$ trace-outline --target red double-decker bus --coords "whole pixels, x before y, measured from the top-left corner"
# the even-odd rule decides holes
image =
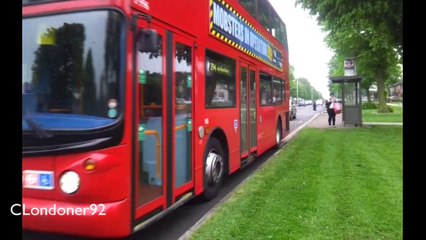
[[[22,168],[23,193],[22,205],[18,204],[11,209],[15,214],[23,216],[23,229],[27,230],[95,237],[114,237],[127,236],[143,228],[194,197],[213,198],[218,192],[225,177],[235,172],[272,147],[279,147],[282,140],[289,132],[289,68],[285,26],[267,0],[188,0],[184,1],[166,0],[159,1],[147,0],[23,0],[22,125],[23,142],[22,151]]]

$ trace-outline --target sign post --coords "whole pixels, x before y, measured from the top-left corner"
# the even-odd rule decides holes
[[[356,76],[356,69],[355,58],[348,58],[344,60],[344,76]]]

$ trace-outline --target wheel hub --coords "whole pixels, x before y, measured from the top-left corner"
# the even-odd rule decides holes
[[[214,152],[209,152],[209,153],[206,160],[206,167],[205,171],[208,184],[215,184],[219,182],[221,178],[223,170],[223,158],[219,155]]]

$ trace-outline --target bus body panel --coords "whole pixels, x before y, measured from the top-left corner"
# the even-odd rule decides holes
[[[52,157],[36,157],[38,158],[27,157],[23,158],[22,168],[23,172],[28,171],[50,171],[54,173],[54,188],[50,190],[33,189],[24,187],[22,192],[24,197],[29,198],[34,198],[47,199],[61,201],[72,201],[78,203],[90,203],[122,201],[130,196],[130,180],[129,176],[130,170],[130,166],[128,160],[130,157],[128,147],[125,145],[99,151],[69,155],[64,155]],[[61,175],[68,171],[73,171],[80,175],[80,188],[75,194],[66,194],[61,191],[59,180]],[[93,171],[88,171],[84,169],[85,163],[88,159],[97,166]],[[23,177],[23,183],[25,183],[25,177]]]
[[[51,157],[23,158],[23,171],[50,171],[54,173],[54,188],[50,190],[23,188],[22,193],[23,197],[22,202],[23,228],[36,231],[42,231],[76,235],[82,235],[106,237],[111,236],[124,236],[130,233],[130,219],[126,213],[130,213],[130,169],[129,162],[125,160],[130,158],[128,146],[124,145],[95,152]],[[74,194],[66,194],[60,190],[60,176],[66,171],[73,171],[78,173],[80,177],[80,189]],[[84,170],[84,162],[90,159],[96,165],[96,169],[92,171]],[[23,175],[23,185],[27,181]],[[43,214],[46,208],[48,212]],[[119,222],[123,224],[114,224]]]
[[[240,168],[239,147],[239,131],[240,131],[239,127],[234,128],[234,122],[238,125],[239,113],[233,109],[222,109],[218,110],[210,109],[205,111],[204,119],[208,120],[209,124],[203,124],[208,131],[210,133],[215,129],[220,129],[224,131],[227,140],[229,153],[229,169],[230,173],[234,172]],[[207,142],[210,136],[208,133],[204,138],[205,142]]]
[[[129,235],[131,231],[130,227],[130,219],[127,214],[122,214],[130,211],[130,203],[129,199],[113,202],[84,203],[82,204],[74,203],[69,201],[65,202],[45,200],[24,197],[21,210],[22,216],[22,228],[35,231],[82,236],[108,238],[113,236],[120,237]]]

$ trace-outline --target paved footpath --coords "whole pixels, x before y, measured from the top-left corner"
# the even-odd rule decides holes
[[[307,127],[316,128],[329,128],[328,121],[328,115],[325,111],[322,112],[318,114],[314,118],[307,126]],[[342,114],[336,114],[336,119],[335,124],[336,128],[342,128],[343,126],[342,118]],[[347,127],[346,125],[345,127]]]
[[[307,125],[307,127],[316,128],[329,128],[328,121],[328,115],[326,112],[322,112],[313,117],[313,118]],[[403,123],[383,122],[364,122],[363,121],[362,126],[382,125],[397,126],[403,126]],[[336,128],[351,128],[355,127],[354,125],[350,124],[348,124],[344,125],[343,122],[342,118],[342,114],[337,114],[336,117],[336,123],[335,121]]]

